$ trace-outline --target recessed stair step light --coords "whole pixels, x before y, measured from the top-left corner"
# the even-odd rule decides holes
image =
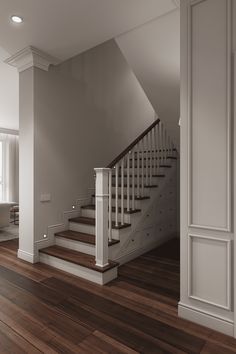
[[[13,15],[12,14],[11,19],[14,23],[18,23],[18,24],[23,22],[23,18],[19,16],[15,15]]]

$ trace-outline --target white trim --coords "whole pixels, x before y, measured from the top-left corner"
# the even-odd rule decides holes
[[[33,263],[37,263],[39,260],[38,256],[35,254],[30,253],[19,249],[18,248],[17,257],[23,260],[33,264]]]
[[[108,270],[103,273],[83,266],[69,262],[47,254],[41,252],[40,257],[40,262],[74,275],[101,285],[103,285],[107,283],[116,278],[117,278],[117,267],[112,268]]]
[[[19,133],[19,130],[15,130],[6,128],[1,128],[0,126],[0,133],[5,134],[13,135],[17,135],[18,137]]]
[[[205,311],[200,311],[196,308],[192,306],[186,305],[180,302],[179,301],[178,308],[178,313],[179,317],[180,317],[203,326],[207,327],[233,337],[234,327],[233,321],[231,321],[223,317],[219,316],[215,316],[209,312]]]
[[[233,249],[234,255],[234,266],[233,264],[234,270],[234,277],[233,281],[234,285],[234,331],[234,336],[236,339],[236,290],[235,292],[236,286],[236,243],[234,239],[234,251]],[[236,105],[234,105],[234,130],[233,134],[234,134],[233,140],[234,144],[234,160],[236,156]],[[234,102],[236,102],[236,52],[234,52]],[[234,225],[236,225],[236,188],[234,188]],[[236,163],[234,163],[234,173],[234,180],[236,177]]]
[[[226,36],[227,46],[227,94],[226,92],[227,100],[227,202],[226,225],[225,227],[221,227],[210,225],[197,225],[192,222],[193,213],[192,206],[192,69],[192,45],[191,41],[192,27],[192,8],[201,2],[209,0],[194,0],[188,3],[188,49],[187,47],[188,55],[188,93],[187,97],[188,115],[187,123],[188,125],[188,141],[187,145],[188,165],[188,214],[188,227],[227,232],[231,232],[232,226],[231,193],[232,195],[231,186],[231,163],[232,159],[231,144],[231,122],[232,118],[231,105],[231,87],[232,81],[231,77],[232,71],[231,59],[232,47],[232,35],[231,31],[232,25],[231,13],[232,5],[232,0],[226,0],[227,14],[227,32]]]
[[[4,62],[8,64],[17,68],[19,73],[27,69],[32,67],[36,67],[41,69],[45,71],[48,71],[50,65],[57,65],[59,62],[59,60],[51,56],[32,46],[28,46],[5,60]]]
[[[188,286],[187,284],[188,292],[188,297],[192,299],[220,308],[230,311],[231,309],[231,240],[228,240],[216,237],[210,236],[201,235],[193,234],[189,234],[188,237]],[[191,248],[192,242],[192,238],[197,238],[210,240],[218,242],[226,243],[227,261],[227,272],[226,276],[227,284],[226,288],[227,290],[227,298],[226,305],[217,304],[217,303],[210,301],[194,295],[192,293],[192,246]]]

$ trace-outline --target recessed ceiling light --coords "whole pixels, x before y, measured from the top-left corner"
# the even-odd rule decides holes
[[[23,18],[16,15],[12,15],[14,16],[11,16],[11,20],[15,23],[22,23],[23,22]]]

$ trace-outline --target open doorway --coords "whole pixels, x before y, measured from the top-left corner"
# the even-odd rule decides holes
[[[3,61],[10,55],[0,47],[0,74],[1,78],[0,87],[0,242],[9,240],[19,238],[19,130],[19,90],[18,86],[19,76],[16,68],[11,67]]]

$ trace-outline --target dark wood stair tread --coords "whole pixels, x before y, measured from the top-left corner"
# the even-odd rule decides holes
[[[95,226],[95,218],[81,217],[78,217],[74,218],[68,220],[71,222],[73,222],[83,224]],[[112,224],[112,228],[115,229],[121,229],[126,228],[131,226],[131,224],[125,223],[123,226],[119,221],[119,225],[117,226],[115,226],[115,222],[113,220]]]
[[[166,176],[163,174],[158,174],[156,175],[152,175],[152,177],[159,177],[157,178],[161,177],[162,178]],[[139,175],[135,174],[134,177],[137,178],[138,176]],[[127,178],[127,176],[125,173],[124,178]],[[113,174],[112,177],[115,178],[115,174]],[[130,178],[132,178],[132,176],[130,173]],[[121,178],[121,175],[117,176],[120,178]],[[141,179],[142,177],[142,175],[139,176]],[[143,176],[145,179],[146,177],[146,175]],[[149,179],[149,176],[148,177]]]
[[[160,167],[167,168],[171,168],[172,166],[171,165],[167,165],[163,164],[164,165],[160,165]]]
[[[97,267],[95,264],[95,257],[84,253],[72,250],[59,246],[51,246],[40,250],[40,253],[46,254],[63,260],[72,263],[103,273],[119,265],[118,263],[113,261],[109,261],[109,265],[103,268]]]
[[[135,196],[135,200],[141,201],[139,200],[146,200],[151,198],[148,196],[139,197]],[[115,194],[112,194],[112,199],[115,199]],[[124,195],[124,199],[126,200],[127,199],[127,195]],[[118,195],[118,199],[121,199],[121,195]],[[130,200],[132,200],[132,195],[130,195]],[[95,198],[95,194],[94,194],[91,196]]]
[[[144,188],[156,188],[159,186],[157,185],[144,185]],[[127,188],[127,184],[124,184],[124,188]],[[134,186],[136,189],[138,186],[136,183]],[[116,187],[116,185],[114,184],[112,184],[112,187]],[[118,187],[121,188],[121,184],[118,184]],[[142,185],[140,185],[139,184],[139,188],[142,188]],[[132,188],[132,185],[130,185],[130,188]]]
[[[177,157],[169,156],[166,158],[169,159],[177,160]]]
[[[141,209],[136,209],[127,211],[127,208],[124,208],[124,213],[127,214],[132,214],[136,213],[141,212]],[[81,209],[90,210],[95,210],[95,204],[89,204],[91,205],[86,205],[81,207]],[[115,207],[112,207],[112,212],[115,212],[116,208],[115,210]],[[119,213],[121,212],[121,208],[119,206],[118,211],[119,209]]]
[[[55,236],[64,238],[81,242],[93,245],[95,245],[95,235],[94,235],[83,233],[78,232],[70,230],[66,230],[61,232],[55,233]],[[111,246],[120,242],[119,240],[111,240],[113,241],[109,241],[109,246]]]

